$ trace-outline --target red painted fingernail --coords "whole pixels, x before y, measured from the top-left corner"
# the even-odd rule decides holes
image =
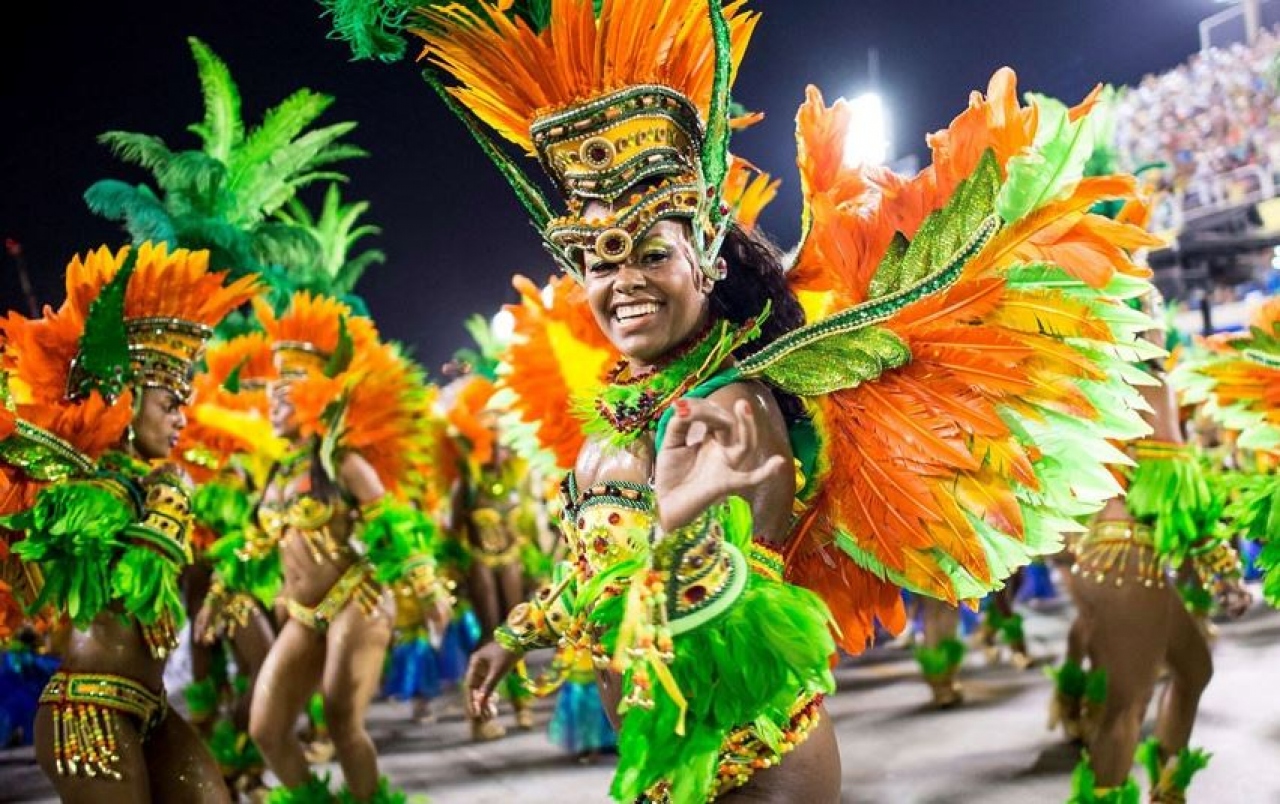
[[[677,415],[684,416],[688,415],[689,407],[687,400],[683,399],[677,399],[675,404]]]

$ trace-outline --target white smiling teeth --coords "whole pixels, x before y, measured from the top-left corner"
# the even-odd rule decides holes
[[[652,313],[656,313],[659,309],[656,303],[649,302],[647,303],[632,304],[620,306],[615,310],[615,316],[619,321],[623,321]]]

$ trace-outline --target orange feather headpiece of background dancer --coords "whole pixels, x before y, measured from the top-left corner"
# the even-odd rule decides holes
[[[372,466],[388,490],[404,498],[421,493],[418,468],[424,465],[429,438],[419,425],[430,415],[431,401],[425,376],[394,344],[382,342],[373,323],[339,300],[303,292],[295,293],[285,314],[277,316],[265,303],[257,305],[257,314],[270,340],[280,381],[287,382],[293,421],[302,437],[330,438],[338,448],[359,452]]]
[[[66,276],[66,299],[57,310],[47,308],[40,319],[28,319],[14,312],[0,321],[4,346],[0,366],[8,380],[10,399],[20,420],[55,435],[92,459],[120,440],[133,415],[133,391],[148,387],[164,387],[189,402],[192,376],[214,325],[257,293],[256,279],[248,276],[224,286],[225,273],[208,271],[208,253],[145,243],[135,249],[126,246],[113,253],[106,246],[70,261]]]

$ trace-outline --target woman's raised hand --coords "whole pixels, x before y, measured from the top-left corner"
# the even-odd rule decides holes
[[[767,455],[760,449],[756,416],[749,401],[738,399],[729,410],[705,399],[683,398],[675,402],[675,410],[656,460],[654,486],[662,528],[668,532],[691,522],[705,509],[731,495],[744,494],[786,468],[786,459],[778,455]]]

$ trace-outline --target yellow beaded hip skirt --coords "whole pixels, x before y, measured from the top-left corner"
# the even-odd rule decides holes
[[[1088,532],[1079,538],[1074,548],[1076,562],[1071,571],[1079,577],[1096,583],[1118,586],[1133,584],[1144,588],[1163,589],[1168,582],[1168,571],[1163,560],[1157,554],[1154,545],[1153,530],[1150,525],[1126,520],[1101,520],[1093,523]]]

